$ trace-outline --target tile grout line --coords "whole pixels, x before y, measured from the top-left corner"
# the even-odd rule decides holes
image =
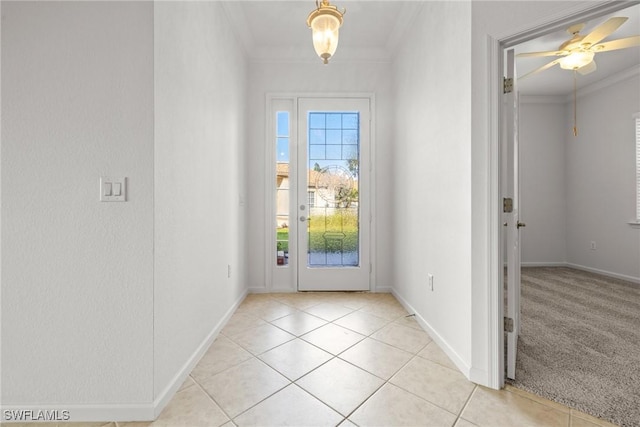
[[[351,416],[361,407],[373,396],[386,385],[389,384],[389,380],[409,363],[414,358],[412,357],[405,363],[393,374],[387,379],[382,378],[366,370],[361,367],[355,365],[350,362],[343,359],[340,359],[350,364],[355,367],[365,371],[379,379],[383,380],[383,383],[375,390],[345,417],[345,419],[357,425],[354,421],[350,420],[349,417]]]
[[[251,358],[227,368],[220,373],[247,361],[252,358],[262,363],[286,379],[288,383],[251,406],[232,418],[201,385],[190,373],[192,379],[209,398],[213,402],[221,409],[231,422],[235,419],[289,386],[294,385],[343,417],[341,424],[345,421],[383,387],[387,384],[397,386],[389,381],[408,364],[417,357],[419,352],[428,346],[432,340],[423,345],[415,352],[410,352],[406,350],[371,337],[375,333],[402,319],[404,315],[391,319],[380,317],[362,310],[370,304],[383,304],[394,307],[390,304],[368,302],[358,309],[347,308],[352,311],[331,321],[307,312],[296,307],[290,306],[296,311],[271,320],[267,320],[248,311],[247,315],[263,321],[293,336],[293,338],[257,354],[255,354],[229,336],[223,334],[228,340],[250,354]],[[298,381],[314,372],[334,359],[338,359],[352,366],[370,374],[383,381],[379,386],[345,417],[339,412],[298,384]],[[387,345],[391,347],[411,354],[411,358],[401,366],[387,379],[382,378],[350,362],[339,357],[342,354],[364,341],[368,337],[377,342]],[[278,370],[262,360],[260,356],[268,352],[296,340],[296,338],[330,355],[330,358],[298,378],[292,381]],[[332,324],[353,332],[364,338],[343,349],[338,353],[334,354],[302,338],[304,336],[329,324]],[[327,323],[310,330],[300,335],[294,334],[272,323],[272,322],[297,313],[303,313],[319,319]],[[357,312],[372,316],[382,320],[386,323],[369,334],[364,334],[334,323],[338,320]],[[259,326],[251,326],[235,335],[246,332]],[[438,406],[431,402],[406,390],[411,394],[433,405]],[[285,303],[271,297],[270,300],[289,306]],[[306,308],[318,306],[321,302]],[[409,327],[398,324],[397,326]],[[426,332],[420,329],[421,332]]]
[[[356,423],[348,419],[351,416],[361,407],[373,396],[383,387],[389,382],[387,381],[383,381],[383,383],[377,388],[359,404],[345,417],[345,420],[348,420],[353,423],[357,425]]]
[[[235,419],[274,395],[295,383],[278,371],[254,355],[251,356],[253,358],[262,363],[267,367],[271,369],[281,376],[285,378],[289,383],[278,389],[264,398],[242,411],[234,417],[231,417],[229,413],[206,391],[202,385],[193,378],[192,379],[209,398],[211,400],[220,408],[229,419],[232,422],[237,425],[234,421]],[[251,359],[247,359],[241,363],[243,363]],[[221,371],[221,373],[225,371]]]
[[[354,412],[366,402],[385,385],[389,382],[388,381],[350,362],[339,357],[342,354],[359,344],[367,338],[370,338],[370,335],[378,331],[377,330],[368,335],[365,335],[358,332],[333,323],[334,321],[353,313],[359,310],[355,310],[322,326],[326,326],[328,324],[333,324],[363,336],[364,338],[360,340],[348,347],[347,347],[337,354],[334,354],[314,344],[303,339],[302,335],[298,338],[311,345],[331,355],[332,357],[295,380],[293,383],[294,384],[305,392],[324,405],[330,408],[343,417],[341,424],[346,420],[352,421],[348,419]],[[346,416],[345,416],[327,403],[297,383],[301,379],[311,374],[335,359],[342,361],[375,377],[383,381],[381,385],[378,387]],[[412,360],[417,354],[416,352],[412,357],[396,371],[396,373]],[[383,319],[388,322],[380,329],[395,321],[393,320]],[[418,352],[428,345],[428,344],[421,348]],[[395,349],[399,347],[391,346]]]
[[[229,421],[233,422],[233,419],[227,411],[219,404],[195,378],[191,377],[191,373],[189,376],[205,395],[221,410],[228,419],[229,420],[224,423],[220,425],[223,425]]]
[[[462,414],[469,404],[473,396],[478,388],[478,384],[474,384],[474,387],[472,391],[465,402],[460,411],[457,415],[453,425],[454,426],[456,425],[459,419],[461,419]]]
[[[355,424],[356,423],[348,418],[352,415],[369,400],[373,396],[387,384],[403,389],[389,381],[408,364],[416,357],[420,357],[416,354],[429,344],[427,344],[411,356],[412,357],[399,368],[387,379],[382,378],[368,371],[367,370],[341,358],[340,359],[347,363],[368,373],[384,381],[378,388],[377,388],[358,405],[347,415],[345,419]],[[408,391],[411,394],[423,400],[436,406],[438,406]],[[398,347],[392,346],[396,349]],[[337,355],[336,358],[340,358]]]
[[[416,352],[413,357],[394,374],[387,382],[392,385],[418,398],[419,399],[428,403],[455,416],[456,414],[436,403],[424,398],[409,390],[395,383],[391,382],[394,377],[407,365],[412,361],[417,358],[423,359],[431,362],[436,363],[428,359],[421,358]],[[462,409],[464,409],[474,392],[478,385],[474,383],[474,388],[467,399]],[[457,423],[457,417],[456,420]]]

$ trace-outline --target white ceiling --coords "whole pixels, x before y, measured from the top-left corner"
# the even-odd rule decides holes
[[[320,61],[313,50],[310,31],[306,25],[306,18],[315,7],[315,0],[297,0],[271,1],[260,0],[256,1],[224,1],[225,8],[235,28],[241,29],[238,33],[250,57],[255,60]],[[420,1],[406,1],[334,0],[330,3],[347,10],[340,33],[339,47],[332,61],[337,62],[357,60],[372,61],[391,61],[397,48],[401,45],[407,29],[424,2]],[[640,46],[621,50],[597,53],[595,58],[598,69],[587,76],[578,75],[578,88],[592,84],[606,77],[640,65]],[[519,82],[519,91],[524,94],[549,95],[567,95],[573,90],[573,73],[557,66]],[[581,34],[586,34],[612,16],[626,16],[630,19],[604,41],[640,34],[640,4],[587,22]],[[516,53],[535,51],[557,50],[560,44],[571,37],[564,29],[515,46]],[[555,58],[517,58],[518,74],[523,75]]]

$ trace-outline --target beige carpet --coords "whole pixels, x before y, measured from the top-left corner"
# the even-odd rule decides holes
[[[519,339],[515,386],[625,427],[640,427],[640,285],[568,268],[522,268],[521,334]]]

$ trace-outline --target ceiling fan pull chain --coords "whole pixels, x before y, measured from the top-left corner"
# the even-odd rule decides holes
[[[577,72],[575,69],[573,73],[574,75],[574,124],[573,131],[574,137],[578,137],[577,122]]]

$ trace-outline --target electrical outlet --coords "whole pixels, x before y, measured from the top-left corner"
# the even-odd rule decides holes
[[[229,265],[228,264],[227,271],[228,278],[231,278],[231,266]]]
[[[596,243],[595,241],[591,241],[590,245],[590,249],[592,250],[596,250]]]
[[[433,274],[428,274],[428,284],[431,291],[434,291],[434,278]]]

